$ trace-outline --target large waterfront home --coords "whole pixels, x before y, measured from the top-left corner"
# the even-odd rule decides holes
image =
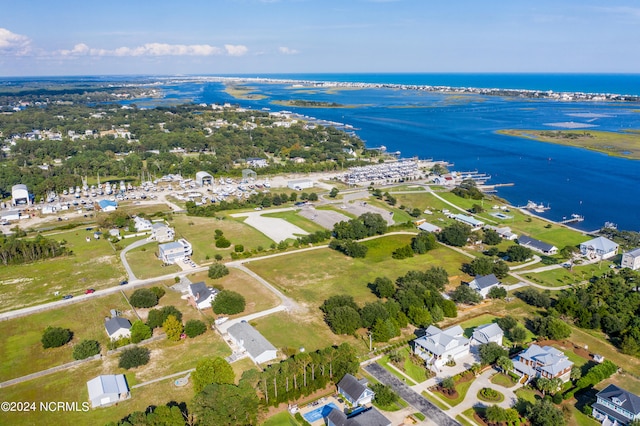
[[[414,353],[424,359],[427,367],[438,369],[444,365],[448,360],[454,360],[463,356],[469,354],[470,340],[463,336],[463,329],[458,325],[442,330],[432,325],[427,328],[424,336],[414,340]]]
[[[604,260],[612,257],[616,255],[618,250],[618,244],[604,237],[600,236],[591,240],[581,243],[580,248],[581,254],[585,256],[590,260]]]
[[[567,382],[570,378],[570,372],[573,364],[564,353],[552,347],[548,346],[541,347],[533,343],[528,349],[520,354],[513,363],[515,371],[527,377],[527,381],[532,378],[542,377],[550,379],[555,378],[560,378],[563,382]]]
[[[640,247],[635,249],[624,253],[622,257],[621,266],[624,268],[629,268],[633,270],[637,270],[640,269]]]
[[[613,384],[611,384],[604,389],[596,394],[597,402],[592,405],[592,413],[593,417],[604,425],[616,425],[625,426],[635,420],[640,420],[640,397]]]

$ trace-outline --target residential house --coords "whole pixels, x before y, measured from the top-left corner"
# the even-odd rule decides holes
[[[118,206],[117,202],[115,201],[108,200],[104,199],[98,201],[98,204],[101,210],[105,212],[111,212],[116,210]]]
[[[490,229],[495,231],[502,238],[511,241],[517,240],[518,236],[517,234],[513,233],[510,227],[497,227],[490,225],[486,225],[482,228],[485,229]]]
[[[484,298],[486,298],[491,288],[499,286],[501,283],[493,273],[489,275],[482,276],[480,275],[476,276],[472,281],[468,283],[468,286],[480,294]]]
[[[268,162],[267,159],[259,158],[247,158],[246,162],[248,166],[254,167],[257,168],[263,168],[268,166]]]
[[[248,354],[255,364],[260,364],[277,358],[277,349],[263,336],[254,328],[246,322],[243,321],[230,326],[227,331],[230,339],[238,346]]]
[[[497,323],[492,323],[479,326],[473,331],[471,343],[474,345],[486,344],[492,342],[502,346],[502,342],[504,335],[504,333]]]
[[[150,231],[152,228],[152,223],[148,220],[138,216],[136,216],[132,219],[134,219],[134,226],[137,232]]]
[[[548,255],[552,255],[557,254],[558,248],[554,246],[524,235],[517,238],[518,244],[529,248],[534,251],[544,254]]]
[[[635,420],[640,420],[640,397],[613,384],[611,384],[604,389],[596,394],[597,401],[592,406],[592,413],[593,417],[604,425],[616,425],[625,426]]]
[[[337,389],[339,394],[343,395],[346,400],[353,406],[360,406],[370,404],[376,394],[367,385],[367,380],[363,378],[359,380],[352,375],[347,373],[337,384]]]
[[[162,222],[156,222],[152,224],[152,232],[150,238],[155,240],[160,243],[164,243],[172,241],[175,237],[175,233],[174,229],[170,227],[166,224]]]
[[[629,268],[633,270],[637,270],[640,269],[640,247],[635,249],[627,252],[623,254],[621,264],[622,268],[623,267]]]
[[[190,303],[197,307],[200,310],[204,309],[211,308],[211,303],[215,298],[218,293],[218,290],[210,288],[208,288],[204,282],[199,282],[189,285]]]
[[[108,406],[127,399],[130,398],[129,388],[124,374],[119,374],[117,375],[102,375],[88,381],[87,386],[90,401],[93,408]]]
[[[454,360],[465,355],[469,354],[470,341],[463,336],[463,329],[458,325],[442,330],[435,326],[431,325],[426,330],[426,335],[414,340],[414,353],[424,359],[427,367],[431,367],[440,368],[450,359]]]
[[[419,224],[418,228],[422,231],[430,232],[433,233],[437,233],[441,232],[441,228],[425,221],[423,223]]]
[[[329,414],[326,419],[327,426],[390,426],[393,424],[383,414],[374,407],[369,407],[362,410],[357,410],[349,415],[347,415],[338,409],[334,408]]]
[[[180,239],[179,241],[162,244],[158,246],[159,253],[158,254],[158,258],[162,260],[166,264],[173,264],[184,259],[186,257],[192,255],[192,246],[188,241],[184,239]]]
[[[591,260],[604,260],[612,257],[616,255],[618,250],[618,244],[604,237],[601,236],[580,244],[580,250],[581,254]]]
[[[472,230],[478,230],[482,228],[485,224],[485,223],[471,216],[467,215],[460,214],[456,214],[452,216],[452,218],[467,225],[471,226]]]
[[[131,336],[131,324],[128,319],[116,316],[108,319],[105,322],[105,329],[111,340],[117,340],[121,338],[127,338]]]
[[[570,378],[570,372],[573,364],[564,353],[552,347],[548,346],[541,347],[537,345],[533,344],[525,351],[520,354],[514,362],[514,370],[529,378],[542,377],[550,379],[555,378],[560,378],[563,382],[567,382]]]

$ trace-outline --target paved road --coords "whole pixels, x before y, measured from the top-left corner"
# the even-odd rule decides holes
[[[486,407],[492,405],[497,405],[505,409],[510,408],[517,402],[517,397],[514,391],[523,385],[519,383],[511,388],[507,388],[491,383],[490,379],[493,375],[499,373],[495,368],[490,368],[475,379],[468,390],[464,400],[459,404],[447,411],[450,415],[455,416],[460,414],[466,410],[475,406],[482,406]],[[480,390],[485,387],[499,391],[505,396],[504,400],[498,403],[487,403],[479,401],[477,395]]]
[[[128,275],[128,281],[134,281],[138,279],[133,272],[126,258],[126,254],[131,250],[142,246],[152,241],[145,238],[145,239],[134,242],[123,249],[120,253],[120,258],[123,265]]]
[[[392,387],[395,392],[403,399],[419,411],[425,415],[429,424],[433,424],[439,426],[461,426],[459,423],[450,417],[443,411],[425,398],[415,392],[407,385],[390,373],[377,363],[373,363],[363,368],[379,381]]]

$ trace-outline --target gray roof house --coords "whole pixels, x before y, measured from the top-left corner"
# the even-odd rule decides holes
[[[626,426],[634,420],[640,419],[640,397],[613,384],[611,384],[604,389],[596,394],[597,402],[592,405],[592,416],[603,424],[612,425],[622,425]]]
[[[632,269],[632,270],[636,270],[640,269],[640,248],[637,248],[624,253],[623,254],[621,262],[621,266]]]
[[[476,291],[484,298],[486,298],[490,289],[499,285],[500,285],[500,282],[494,274],[482,276],[480,275],[476,276],[472,281],[468,283],[469,287]]]
[[[464,330],[458,325],[442,330],[432,325],[426,329],[426,335],[414,340],[414,353],[424,359],[427,367],[435,367],[436,369],[443,366],[449,359],[455,359],[465,355],[469,354],[470,345],[470,341],[462,335]]]
[[[604,237],[600,236],[580,244],[580,248],[581,254],[592,260],[602,260],[610,258],[616,255],[619,247],[618,244]]]
[[[211,308],[211,303],[215,298],[219,290],[208,288],[204,282],[198,282],[193,284],[189,285],[189,291],[191,298],[191,303],[195,305],[200,310],[204,309]]]
[[[504,333],[497,323],[491,323],[476,327],[472,335],[472,344],[486,344],[492,342],[502,345],[502,341]]]
[[[254,328],[246,322],[242,321],[229,327],[227,331],[230,337],[234,343],[246,351],[248,355],[257,365],[277,358],[277,349],[263,336]]]
[[[105,321],[105,329],[111,340],[117,340],[124,337],[130,337],[131,333],[130,331],[131,325],[130,321],[127,318],[117,317],[110,318]]]
[[[543,242],[525,235],[521,235],[517,240],[518,244],[529,248],[537,252],[550,255],[556,254],[558,251],[557,247]]]
[[[326,419],[327,423],[327,426],[390,426],[393,424],[387,418],[374,407],[371,407],[348,416],[341,411],[334,408],[329,414]]]
[[[120,374],[118,375],[102,375],[88,381],[87,384],[89,399],[93,408],[111,405],[123,400],[130,398],[129,388],[124,374]]]
[[[355,406],[370,404],[375,394],[367,385],[367,380],[363,378],[364,379],[359,380],[351,374],[346,374],[337,385],[338,393],[342,394],[348,402]]]
[[[564,353],[552,347],[548,346],[541,347],[533,343],[526,351],[520,354],[513,364],[516,371],[531,378],[535,377],[556,378],[560,378],[563,382],[567,382],[570,378],[570,372],[573,364]]]

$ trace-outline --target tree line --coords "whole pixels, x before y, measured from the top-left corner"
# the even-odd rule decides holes
[[[72,253],[66,246],[66,241],[61,242],[39,235],[34,239],[30,239],[20,238],[15,235],[6,236],[2,235],[0,238],[0,260],[4,266],[11,264],[21,264],[35,262],[41,260],[67,255]]]

